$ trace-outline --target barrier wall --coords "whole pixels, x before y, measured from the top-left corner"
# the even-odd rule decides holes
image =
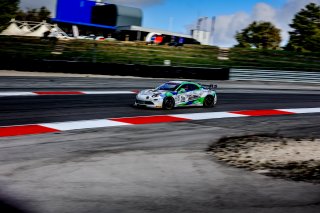
[[[153,66],[130,64],[121,64],[99,63],[80,62],[58,61],[52,61],[36,60],[32,61],[28,60],[24,61],[23,60],[15,61],[7,59],[9,60],[4,60],[4,62],[0,64],[0,69],[7,70],[29,71],[50,72],[76,73],[83,74],[97,74],[108,75],[131,76],[143,77],[162,78],[179,79],[177,78],[192,79],[217,80],[229,80],[229,68],[199,68],[185,67],[163,66]]]

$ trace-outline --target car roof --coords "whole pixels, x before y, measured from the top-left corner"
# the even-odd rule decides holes
[[[195,82],[187,81],[170,81],[166,83],[180,84],[194,84],[200,87],[201,87],[201,85]]]
[[[170,81],[166,83],[170,83],[179,84],[184,83],[184,81]]]
[[[189,81],[170,81],[166,83],[170,83],[179,84],[184,84],[188,83],[193,84],[197,84],[197,83]]]

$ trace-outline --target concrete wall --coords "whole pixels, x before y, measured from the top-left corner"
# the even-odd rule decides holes
[[[29,71],[52,72],[77,73],[88,74],[118,75],[123,76],[132,76],[145,77],[162,78],[177,79],[181,78],[188,79],[220,80],[229,80],[229,68],[198,68],[184,67],[162,66],[153,66],[141,65],[100,63],[80,62],[56,61],[47,61],[37,60],[33,61],[27,60],[19,60],[19,64],[15,61],[10,61],[9,59],[0,64],[0,69],[7,70]]]

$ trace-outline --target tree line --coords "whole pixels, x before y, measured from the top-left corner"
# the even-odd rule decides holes
[[[30,8],[25,11],[19,8],[20,0],[0,0],[0,32],[5,29],[9,21],[13,18],[17,20],[26,21],[31,21],[40,22],[44,21],[44,20],[49,22],[50,21],[51,13],[46,7],[42,7],[38,9],[30,9]]]
[[[21,10],[21,9],[16,12],[15,17],[16,20],[25,21],[31,21],[38,22],[45,21],[49,22],[50,20],[51,13],[46,7],[42,7],[38,9],[27,9],[27,11],[25,11]]]
[[[294,51],[320,51],[320,6],[314,3],[310,3],[304,8],[295,15],[293,19],[291,24],[289,26],[293,29],[289,33],[290,36],[287,44],[284,48],[285,50]],[[280,34],[281,30],[277,28],[270,22],[258,22],[254,21],[254,22],[250,24],[240,32],[236,32],[235,38],[238,43],[236,47],[248,48],[269,49],[276,49],[280,48],[281,38]]]

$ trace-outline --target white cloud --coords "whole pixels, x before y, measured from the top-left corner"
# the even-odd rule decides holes
[[[236,31],[240,31],[254,21],[268,21],[273,23],[277,28],[281,29],[281,35],[283,40],[282,44],[285,45],[289,38],[288,31],[291,30],[289,26],[295,14],[303,8],[309,3],[315,3],[320,4],[320,0],[287,0],[283,7],[277,9],[265,3],[258,3],[255,5],[251,14],[243,13],[238,13],[230,15],[222,16],[218,16],[216,20],[215,30],[214,37],[214,45],[231,47],[237,43],[234,38]]]
[[[241,29],[247,26],[248,21],[249,23],[250,17],[245,13],[237,13],[233,15],[223,16],[219,16],[216,18],[215,29],[214,39],[215,43],[219,44],[223,46],[229,46],[226,44],[229,44],[234,39],[229,35],[234,35],[236,30]]]
[[[269,5],[265,3],[259,3],[257,4],[256,4],[253,11],[252,18],[258,21],[274,21],[276,17],[277,13],[277,11]]]

